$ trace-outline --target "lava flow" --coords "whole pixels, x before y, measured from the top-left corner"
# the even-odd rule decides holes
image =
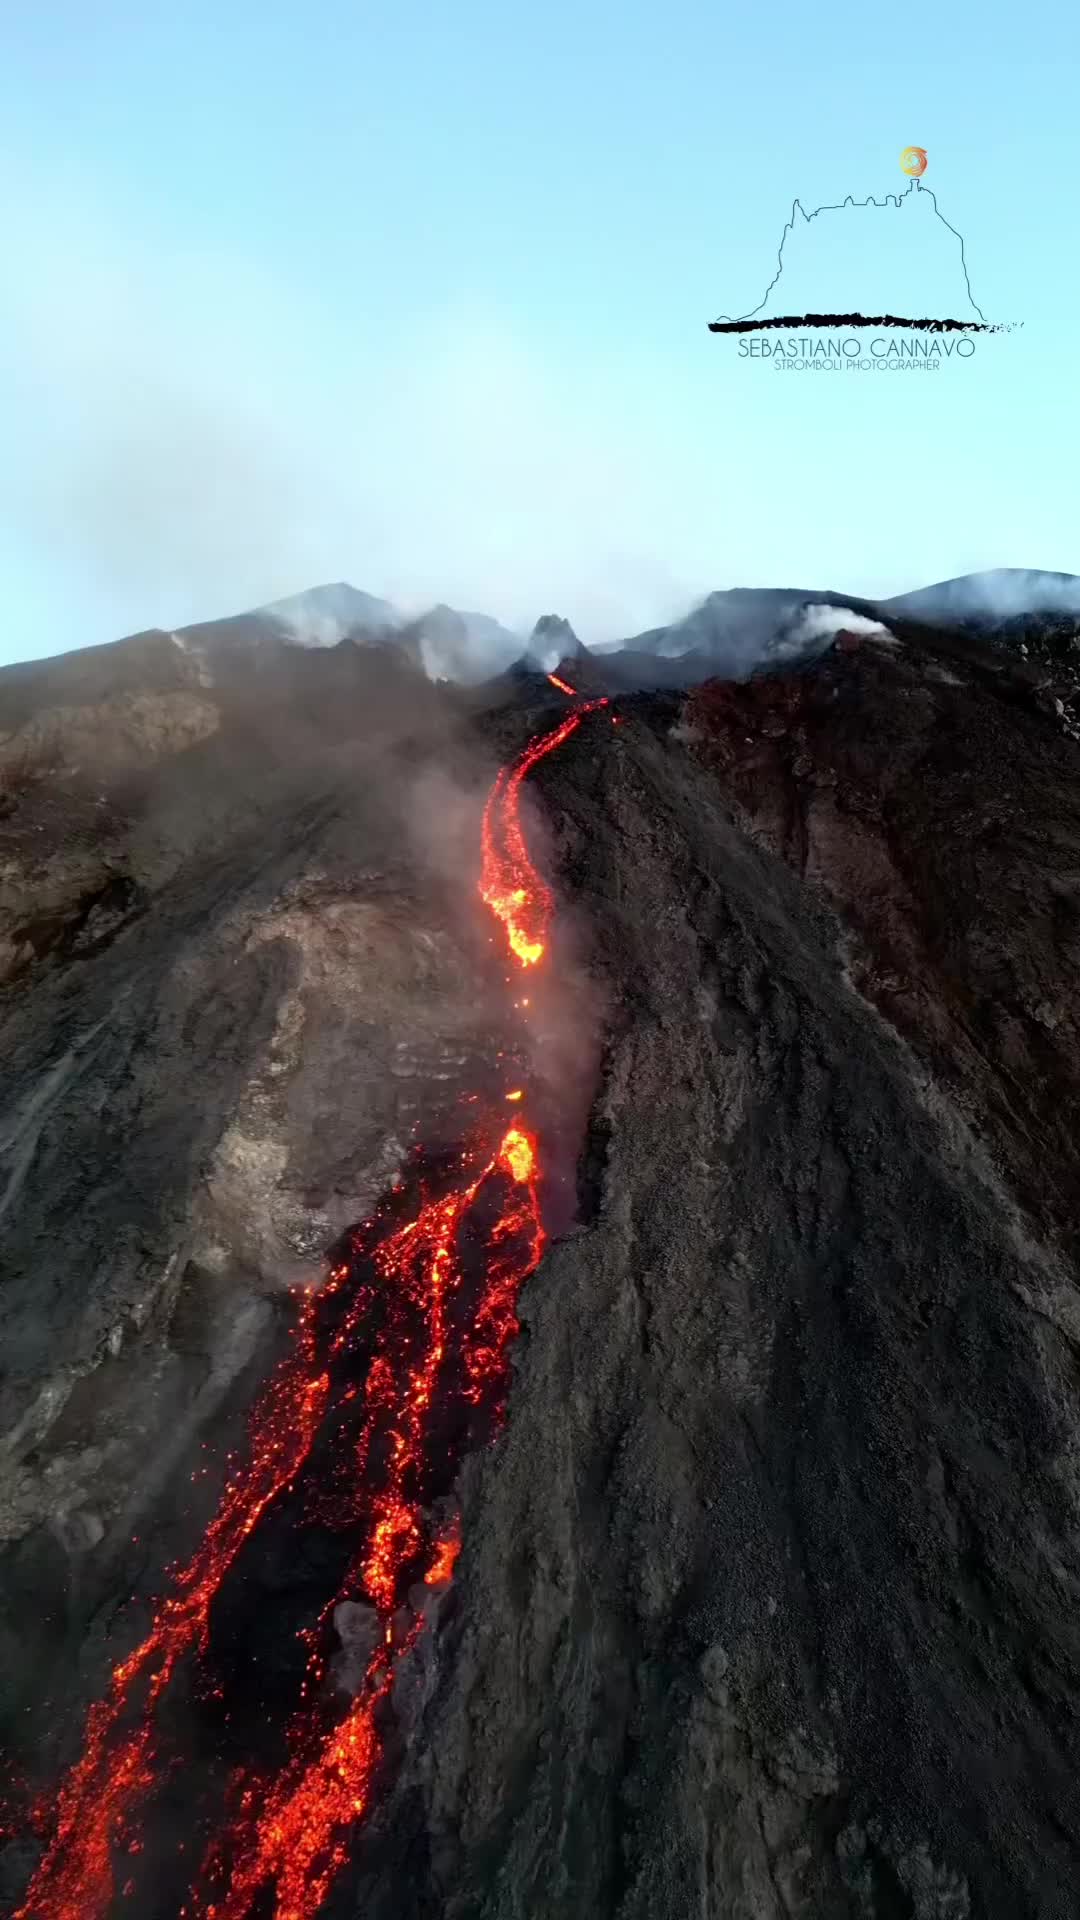
[[[440,1379],[442,1419],[454,1408],[479,1404],[486,1389],[502,1386],[508,1345],[516,1328],[515,1302],[521,1282],[538,1264],[544,1241],[538,1205],[536,1141],[514,1126],[506,1132],[495,1156],[466,1189],[425,1206],[419,1217],[379,1248],[376,1261],[387,1283],[422,1312],[425,1334],[411,1343],[412,1361],[399,1371],[372,1366],[359,1448],[370,1464],[382,1435],[387,1463],[385,1479],[367,1506],[366,1538],[357,1561],[333,1605],[362,1592],[374,1606],[382,1630],[349,1712],[328,1728],[319,1706],[299,1716],[290,1732],[290,1761],[275,1781],[257,1794],[241,1781],[239,1814],[216,1843],[206,1864],[204,1891],[187,1912],[207,1920],[245,1920],[266,1883],[275,1884],[274,1920],[311,1920],[347,1858],[348,1832],[367,1808],[373,1772],[380,1756],[378,1713],[391,1690],[398,1661],[414,1644],[425,1623],[424,1607],[409,1596],[415,1580],[430,1588],[449,1579],[460,1543],[456,1532],[429,1535],[424,1490],[434,1386]],[[453,1368],[450,1352],[451,1295],[464,1284],[461,1242],[492,1182],[506,1189],[487,1236],[483,1281]],[[316,1650],[311,1667],[311,1692],[322,1675],[326,1656]]]
[[[192,1559],[176,1577],[172,1594],[163,1602],[142,1641],[113,1669],[108,1693],[89,1712],[82,1754],[56,1796],[52,1838],[15,1920],[87,1920],[106,1911],[113,1895],[112,1848],[130,1845],[132,1812],[154,1782],[153,1712],[181,1661],[205,1642],[211,1603],[232,1563],[264,1512],[302,1466],[328,1401],[329,1379],[318,1360],[317,1315],[319,1305],[343,1284],[348,1269],[335,1267],[321,1295],[304,1294],[292,1349],[280,1365],[251,1417],[248,1462],[227,1479],[217,1511]]]
[[[309,1650],[303,1684],[285,1730],[287,1759],[269,1779],[236,1774],[185,1913],[189,1920],[245,1920],[256,1908],[277,1920],[313,1920],[347,1858],[349,1833],[369,1804],[399,1662],[420,1636],[461,1551],[460,1523],[446,1507],[461,1456],[502,1418],[519,1289],[543,1254],[538,1140],[518,1118],[509,1126],[492,1118],[493,1149],[471,1145],[459,1158],[469,1177],[449,1192],[421,1191],[416,1216],[391,1230],[385,1207],[352,1235],[352,1255],[333,1267],[324,1285],[304,1291],[291,1345],[251,1415],[248,1461],[229,1473],[214,1519],[136,1648],[114,1668],[107,1695],[89,1712],[82,1753],[52,1802],[51,1838],[15,1920],[102,1920],[115,1898],[114,1855],[140,1855],[139,1825],[169,1754],[155,1712],[181,1663],[212,1660],[211,1607],[247,1540],[281,1495],[297,1491],[311,1508],[323,1486],[311,1462],[317,1439],[328,1455],[328,1481],[348,1487],[343,1530],[351,1541],[344,1575],[302,1638]],[[545,954],[553,899],[529,858],[520,817],[520,785],[534,765],[569,737],[601,699],[584,703],[548,734],[534,740],[496,780],[483,817],[481,891],[522,966],[535,966]],[[372,1621],[371,1651],[348,1689],[332,1672],[333,1623],[344,1602]],[[347,1365],[358,1350],[369,1354],[362,1386],[349,1382]],[[504,1097],[517,1104],[525,1090],[515,1086]]]
[[[512,952],[523,966],[534,966],[543,957],[552,909],[552,895],[529,858],[520,817],[521,785],[531,768],[576,732],[584,715],[609,703],[606,696],[583,703],[551,732],[529,743],[510,768],[501,769],[486,805],[482,825],[482,898],[504,926]]]

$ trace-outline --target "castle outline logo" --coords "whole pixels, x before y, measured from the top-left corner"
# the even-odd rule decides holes
[[[963,234],[945,216],[939,207],[936,193],[921,182],[928,163],[927,149],[910,145],[901,150],[899,163],[909,182],[902,191],[857,198],[849,193],[841,202],[826,203],[808,210],[795,198],[776,251],[776,269],[757,305],[740,315],[722,314],[707,324],[711,333],[743,335],[800,329],[886,329],[921,335],[985,335],[1011,332],[1023,322],[992,323],[977,302],[972,289]],[[847,310],[805,311],[766,315],[764,311],[785,270],[785,245],[798,226],[808,227],[823,215],[839,214],[848,209],[877,208],[887,220],[889,211],[894,216],[920,196],[925,196],[936,220],[953,237],[959,269],[957,284],[965,293],[970,315],[960,317],[946,311],[910,312]],[[938,357],[941,348],[935,348],[932,357]]]

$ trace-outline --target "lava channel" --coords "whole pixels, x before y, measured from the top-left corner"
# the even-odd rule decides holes
[[[211,1846],[196,1899],[183,1911],[195,1920],[246,1920],[268,1883],[274,1885],[274,1920],[312,1920],[348,1857],[349,1831],[366,1811],[381,1750],[380,1718],[401,1658],[415,1643],[425,1624],[424,1604],[413,1597],[449,1580],[460,1543],[457,1530],[431,1532],[427,1497],[431,1466],[428,1455],[437,1384],[441,1425],[457,1411],[478,1407],[505,1388],[509,1345],[517,1328],[516,1299],[523,1280],[537,1266],[544,1244],[537,1188],[536,1141],[521,1127],[505,1133],[496,1155],[466,1189],[425,1205],[420,1216],[379,1248],[375,1260],[400,1309],[388,1317],[385,1347],[370,1369],[359,1446],[370,1482],[375,1458],[386,1461],[377,1489],[362,1496],[365,1535],[356,1562],[328,1609],[359,1595],[375,1609],[381,1631],[349,1711],[329,1726],[319,1696],[326,1663],[325,1639],[311,1653],[308,1690],[314,1702],[289,1729],[290,1760],[270,1785],[237,1777],[235,1815]],[[472,1230],[484,1236],[483,1280],[456,1353],[452,1352],[452,1296],[465,1285],[462,1245]],[[411,1323],[413,1336],[405,1345],[412,1364],[401,1366],[401,1333]],[[486,1199],[491,1220],[480,1220]]]
[[[489,1150],[473,1146],[459,1157],[471,1177],[448,1193],[421,1192],[416,1217],[390,1230],[388,1202],[353,1234],[351,1254],[333,1266],[321,1287],[304,1289],[290,1345],[251,1414],[246,1462],[230,1467],[214,1518],[133,1651],[114,1667],[107,1692],[88,1714],[81,1755],[39,1814],[50,1839],[14,1920],[103,1920],[117,1895],[117,1857],[139,1860],[140,1829],[165,1762],[156,1709],[181,1666],[209,1655],[212,1606],[243,1547],[282,1494],[302,1485],[317,1437],[330,1448],[332,1481],[348,1486],[346,1528],[352,1540],[346,1575],[302,1637],[309,1651],[300,1699],[286,1730],[287,1761],[269,1779],[248,1768],[234,1776],[194,1888],[181,1911],[186,1920],[245,1920],[256,1909],[279,1920],[313,1920],[347,1859],[350,1831],[366,1810],[383,1750],[387,1708],[400,1661],[425,1629],[428,1608],[452,1577],[461,1544],[460,1523],[446,1518],[446,1500],[464,1453],[503,1418],[518,1294],[543,1254],[539,1142],[520,1116],[509,1127],[492,1115]],[[496,781],[483,816],[481,892],[522,967],[536,967],[547,950],[553,897],[529,857],[520,817],[520,786],[532,767],[569,738],[599,699],[583,703],[554,730],[533,740]],[[342,1601],[359,1601],[376,1623],[373,1648],[347,1706],[330,1682],[333,1617]],[[374,1318],[378,1325],[362,1388],[340,1385],[344,1362],[362,1347]],[[136,1894],[138,1867],[119,1892]]]
[[[608,705],[607,696],[584,702],[552,731],[531,741],[509,768],[501,769],[489,796],[482,822],[482,897],[497,919],[502,922],[512,953],[522,966],[535,966],[544,956],[553,903],[550,890],[529,858],[520,815],[522,782],[536,764],[566,741],[576,731],[586,713]]]
[[[211,1604],[235,1558],[267,1509],[302,1467],[326,1406],[330,1380],[318,1361],[317,1320],[320,1308],[347,1277],[346,1267],[335,1267],[321,1293],[305,1292],[290,1351],[277,1370],[251,1416],[248,1463],[228,1474],[217,1511],[189,1563],[175,1576],[173,1590],[157,1611],[145,1636],[113,1670],[107,1694],[89,1712],[82,1753],[53,1800],[52,1836],[16,1920],[86,1920],[106,1912],[114,1893],[113,1850],[137,1847],[131,1817],[156,1780],[153,1713],[182,1660],[205,1645]]]

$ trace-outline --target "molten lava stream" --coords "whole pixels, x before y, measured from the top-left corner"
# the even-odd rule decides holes
[[[312,1920],[348,1856],[348,1828],[364,1814],[381,1749],[377,1715],[392,1686],[396,1663],[422,1630],[423,1616],[412,1610],[406,1626],[399,1625],[402,1590],[423,1541],[423,1454],[435,1386],[447,1360],[447,1298],[462,1282],[456,1240],[488,1182],[498,1174],[511,1177],[509,1196],[490,1231],[483,1288],[462,1340],[461,1397],[474,1405],[504,1385],[508,1344],[517,1328],[516,1301],[522,1282],[538,1263],[544,1243],[537,1187],[537,1143],[523,1128],[511,1126],[492,1160],[465,1190],[425,1206],[418,1217],[377,1251],[380,1272],[407,1295],[426,1300],[426,1336],[419,1356],[398,1382],[392,1360],[380,1351],[370,1368],[358,1458],[367,1469],[374,1453],[374,1428],[381,1414],[390,1422],[389,1472],[371,1508],[365,1548],[353,1578],[377,1608],[384,1629],[350,1710],[332,1730],[320,1734],[318,1710],[301,1717],[292,1729],[292,1760],[262,1798],[245,1786],[238,1817],[209,1851],[202,1894],[187,1914],[207,1920],[246,1920],[266,1883],[275,1882],[274,1920]],[[587,703],[549,734],[531,742],[509,770],[501,770],[483,815],[481,896],[505,926],[511,950],[523,966],[536,966],[546,949],[552,897],[529,858],[520,817],[520,786],[529,770],[574,733],[584,713],[608,703],[603,699]],[[434,1584],[453,1567],[458,1540],[423,1542],[428,1558],[424,1581]],[[322,1671],[319,1650],[312,1655],[312,1690]]]
[[[372,1270],[384,1311],[364,1387],[351,1457],[352,1520],[357,1537],[350,1574],[303,1636],[310,1650],[301,1707],[288,1728],[289,1759],[274,1780],[257,1789],[250,1774],[234,1783],[233,1808],[208,1852],[199,1887],[183,1913],[211,1920],[243,1920],[273,1892],[274,1920],[312,1920],[345,1861],[349,1829],[364,1812],[381,1752],[380,1719],[399,1661],[425,1627],[422,1594],[451,1578],[461,1534],[432,1522],[432,1490],[452,1479],[479,1416],[501,1417],[519,1289],[543,1253],[537,1141],[522,1123],[510,1126],[464,1187],[423,1201],[415,1219],[379,1238],[380,1215],[354,1234],[354,1258],[333,1268],[323,1288],[304,1292],[291,1351],[277,1368],[251,1416],[248,1461],[230,1471],[214,1518],[138,1646],[114,1668],[108,1691],[88,1716],[82,1755],[63,1781],[51,1810],[51,1839],[14,1920],[102,1920],[114,1900],[114,1850],[139,1851],[134,1817],[156,1784],[155,1710],[183,1660],[206,1649],[212,1603],[245,1543],[273,1502],[302,1472],[328,1409],[332,1369],[352,1350],[376,1296],[360,1270]],[[570,736],[601,699],[584,703],[548,734],[532,741],[495,783],[483,817],[481,894],[505,929],[511,951],[522,966],[536,966],[546,952],[552,896],[530,860],[520,818],[521,784],[531,769]],[[338,1601],[360,1595],[375,1609],[379,1636],[351,1705],[336,1716],[324,1685],[330,1620]],[[330,1443],[340,1450],[350,1429],[343,1421]],[[456,1436],[448,1458],[438,1432]]]
[[[106,1912],[114,1894],[112,1848],[132,1844],[131,1815],[155,1782],[153,1713],[181,1661],[205,1642],[210,1606],[228,1570],[264,1512],[302,1466],[325,1409],[330,1379],[317,1363],[317,1321],[321,1305],[341,1286],[349,1270],[338,1266],[320,1294],[305,1293],[294,1337],[295,1347],[279,1367],[251,1416],[249,1462],[227,1478],[217,1511],[190,1562],[175,1578],[173,1591],[160,1606],[146,1635],[128,1656],[114,1667],[107,1695],[89,1712],[82,1755],[65,1779],[55,1801],[52,1837],[14,1920],[91,1920]]]
[[[536,764],[566,741],[578,729],[585,714],[608,705],[606,696],[583,703],[551,732],[530,742],[510,768],[501,769],[488,800],[482,822],[482,897],[495,916],[503,923],[512,953],[523,966],[535,966],[544,955],[552,908],[552,895],[530,859],[520,818],[521,783]]]
[[[424,1495],[432,1464],[427,1455],[436,1385],[444,1422],[455,1396],[464,1407],[489,1403],[504,1383],[519,1286],[538,1263],[544,1243],[538,1200],[536,1142],[520,1127],[506,1131],[497,1152],[466,1189],[426,1204],[417,1218],[377,1249],[375,1259],[384,1282],[406,1301],[424,1305],[424,1335],[405,1344],[412,1363],[371,1367],[358,1452],[368,1462],[376,1456],[375,1431],[389,1439],[384,1483],[366,1504],[365,1538],[357,1563],[323,1617],[340,1601],[363,1593],[377,1611],[381,1634],[352,1705],[337,1723],[327,1727],[325,1703],[301,1712],[289,1732],[290,1761],[261,1795],[246,1781],[237,1781],[238,1812],[209,1850],[200,1891],[185,1913],[206,1920],[246,1920],[267,1883],[274,1883],[274,1920],[312,1920],[347,1858],[348,1831],[367,1809],[373,1773],[382,1754],[378,1713],[391,1689],[397,1665],[424,1628],[424,1612],[408,1598],[413,1585],[436,1586],[450,1576],[459,1542],[456,1532],[430,1535]],[[475,1307],[460,1330],[460,1354],[448,1353],[454,1332],[449,1297],[464,1285],[462,1245],[470,1229],[484,1238],[483,1277]],[[316,1647],[309,1672],[310,1695],[323,1675],[326,1655]],[[495,1219],[487,1228],[476,1216],[495,1199]],[[446,1379],[452,1357],[458,1360],[454,1379]]]

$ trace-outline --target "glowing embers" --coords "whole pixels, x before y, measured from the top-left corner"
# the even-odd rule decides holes
[[[354,1258],[333,1268],[323,1287],[303,1290],[291,1347],[253,1410],[246,1463],[231,1467],[215,1516],[138,1645],[114,1670],[107,1693],[88,1715],[82,1754],[40,1816],[51,1838],[15,1920],[101,1920],[114,1907],[116,1854],[140,1852],[139,1822],[157,1785],[164,1759],[157,1709],[180,1667],[207,1654],[213,1604],[252,1533],[283,1494],[294,1488],[309,1519],[327,1502],[346,1538],[345,1573],[299,1631],[306,1662],[297,1702],[279,1721],[287,1758],[270,1780],[235,1774],[196,1888],[182,1910],[185,1920],[313,1919],[347,1858],[349,1831],[369,1804],[398,1663],[417,1642],[436,1591],[452,1579],[461,1533],[445,1523],[445,1501],[464,1453],[501,1420],[519,1290],[543,1253],[537,1139],[518,1121],[457,1158],[455,1192],[421,1193],[415,1217],[399,1226],[405,1186],[353,1238]],[[484,814],[482,891],[521,965],[535,965],[544,954],[553,902],[529,857],[520,821],[520,787],[531,768],[568,738],[601,699],[585,703],[499,774]],[[367,1611],[377,1629],[344,1694],[329,1687],[332,1624],[343,1601]],[[228,1592],[245,1591],[238,1569]]]
[[[565,742],[576,730],[585,714],[608,704],[606,697],[586,702],[549,733],[530,742],[510,768],[501,769],[485,808],[482,825],[482,871],[480,889],[484,901],[503,924],[512,954],[522,966],[536,965],[545,952],[552,909],[552,894],[531,861],[525,841],[520,814],[522,781],[538,762]]]
[[[330,1379],[317,1360],[317,1313],[320,1296],[307,1292],[294,1333],[294,1348],[281,1364],[252,1414],[248,1463],[230,1471],[216,1513],[192,1559],[176,1576],[172,1593],[161,1603],[143,1640],[113,1669],[109,1691],[88,1715],[82,1755],[67,1776],[55,1801],[51,1840],[14,1920],[91,1920],[107,1911],[113,1897],[113,1848],[132,1848],[132,1816],[155,1782],[154,1713],[180,1662],[204,1646],[211,1604],[238,1553],[266,1510],[303,1465],[326,1407]],[[348,1269],[334,1268],[321,1299],[342,1286]]]
[[[274,1885],[274,1905],[259,1908],[277,1920],[306,1920],[317,1913],[347,1858],[347,1834],[366,1810],[372,1778],[381,1753],[376,1714],[393,1681],[393,1658],[389,1652],[372,1657],[364,1687],[349,1711],[310,1760],[294,1759],[265,1791],[247,1787],[236,1826],[213,1847],[207,1879],[224,1881],[223,1890],[184,1908],[184,1920],[197,1913],[207,1920],[244,1920],[264,1887]]]
[[[526,1183],[535,1176],[536,1169],[536,1142],[520,1128],[511,1128],[504,1137],[499,1156],[499,1161],[518,1183]]]
[[[343,1829],[362,1812],[379,1751],[378,1713],[400,1656],[424,1623],[408,1594],[449,1580],[459,1543],[457,1533],[432,1532],[431,1503],[477,1434],[476,1409],[497,1420],[518,1288],[542,1252],[535,1138],[514,1124],[465,1188],[422,1201],[415,1217],[396,1230],[360,1232],[356,1262],[335,1267],[322,1290],[305,1290],[291,1346],[252,1415],[248,1460],[230,1471],[216,1514],[138,1646],[114,1669],[109,1693],[89,1714],[82,1756],[68,1775],[55,1802],[50,1843],[19,1911],[22,1920],[93,1920],[108,1913],[117,1890],[113,1854],[138,1852],[136,1822],[158,1779],[156,1708],[182,1662],[207,1647],[211,1606],[245,1542],[277,1496],[299,1479],[320,1427],[345,1458],[329,1460],[335,1483],[348,1485],[357,1544],[349,1576],[308,1632],[308,1680],[288,1735],[290,1761],[269,1788],[245,1798],[211,1849],[202,1888],[185,1911],[218,1917],[245,1915],[265,1882],[274,1882],[278,1920],[316,1914],[344,1857]],[[328,1723],[324,1678],[329,1625],[336,1601],[359,1596],[374,1606],[382,1627],[359,1691],[344,1716]],[[379,1330],[361,1390],[336,1378],[376,1303],[382,1308]]]
[[[398,1662],[424,1628],[423,1602],[414,1596],[449,1581],[460,1545],[459,1531],[432,1528],[433,1497],[475,1434],[472,1419],[478,1406],[499,1418],[509,1342],[517,1326],[516,1299],[522,1282],[538,1263],[544,1243],[537,1188],[537,1142],[523,1127],[507,1129],[496,1152],[466,1189],[425,1203],[416,1218],[376,1247],[373,1258],[387,1296],[379,1347],[369,1368],[356,1450],[358,1519],[362,1542],[355,1566],[322,1619],[342,1600],[361,1594],[375,1609],[381,1631],[352,1704],[338,1724],[327,1727],[324,1708],[305,1709],[295,1720],[289,1735],[290,1761],[266,1794],[241,1793],[239,1813],[215,1843],[207,1860],[203,1894],[187,1912],[207,1920],[246,1920],[268,1883],[275,1889],[274,1920],[311,1920],[347,1856],[347,1829],[363,1814],[381,1751],[380,1717]],[[326,1665],[316,1638],[310,1660],[313,1681]],[[446,1461],[446,1434],[458,1436]]]
[[[455,1521],[436,1546],[434,1557],[424,1577],[426,1585],[439,1586],[451,1580],[462,1545],[459,1519]]]
[[[385,1484],[375,1497],[363,1574],[370,1600],[382,1611],[392,1610],[402,1565],[415,1557],[422,1543],[420,1496],[426,1423],[448,1343],[447,1293],[462,1281],[456,1237],[464,1215],[473,1204],[487,1170],[469,1188],[424,1206],[418,1218],[379,1248],[375,1261],[386,1283],[417,1310],[421,1324],[417,1329],[401,1329],[400,1347],[404,1356],[419,1352],[415,1364],[389,1364],[385,1370],[386,1391],[369,1401],[369,1420],[387,1424]],[[361,1446],[370,1459],[370,1437],[362,1433]]]

